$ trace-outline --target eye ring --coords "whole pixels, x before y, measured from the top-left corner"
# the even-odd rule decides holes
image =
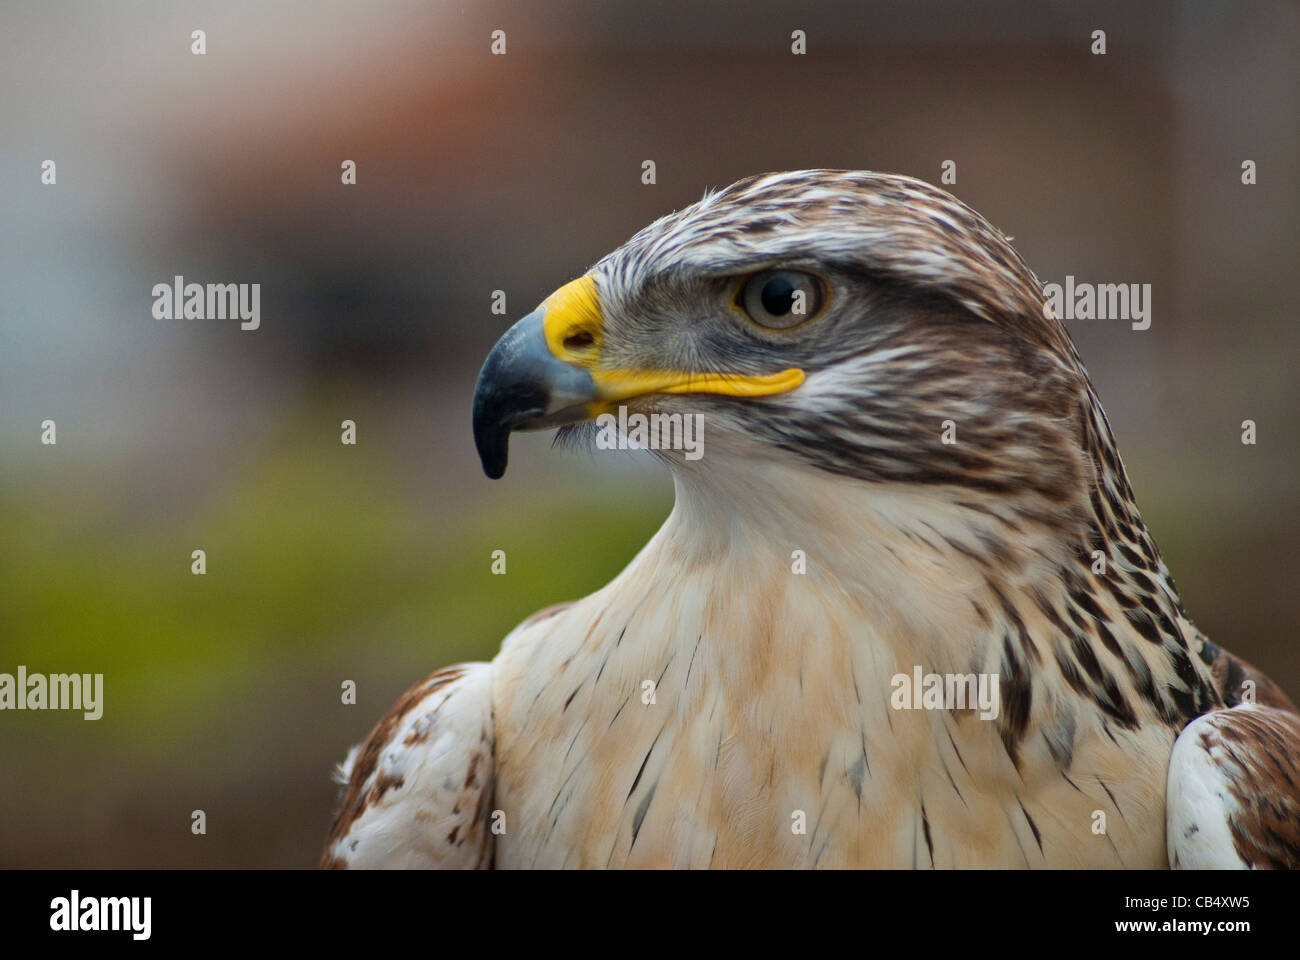
[[[787,269],[772,269],[753,274],[742,282],[736,294],[735,304],[753,323],[767,330],[784,331],[800,326],[819,314],[825,302],[824,285],[820,278],[807,272]]]

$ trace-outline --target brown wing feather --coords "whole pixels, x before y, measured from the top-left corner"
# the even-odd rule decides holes
[[[343,769],[347,785],[321,864],[322,868],[373,867],[490,867],[493,849],[490,827],[494,758],[491,703],[491,667],[477,662],[441,669],[406,691],[360,746],[351,753]]]
[[[1276,707],[1245,704],[1232,709],[1215,711],[1198,717],[1180,734],[1170,761],[1168,854],[1174,867],[1230,867],[1300,869],[1300,715]]]

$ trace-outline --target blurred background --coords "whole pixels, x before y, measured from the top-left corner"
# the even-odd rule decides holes
[[[447,662],[493,656],[506,632],[531,611],[600,587],[630,559],[671,508],[671,485],[660,467],[634,456],[550,451],[548,434],[515,437],[509,474],[495,484],[482,477],[469,433],[472,382],[487,350],[507,325],[649,221],[745,174],[818,165],[900,172],[938,182],[944,160],[956,161],[955,193],[1009,234],[1043,281],[1152,283],[1153,322],[1143,333],[1118,320],[1069,324],[1111,420],[1146,518],[1200,627],[1300,695],[1297,300],[1300,13],[1289,3],[806,3],[180,2],[5,3],[0,48],[0,671],[104,673],[105,716],[92,724],[74,713],[0,713],[0,866],[314,866],[336,802],[328,772],[409,684]],[[237,321],[153,319],[151,286],[180,274],[195,282],[260,282],[262,329],[242,333]],[[339,444],[341,420],[356,420],[358,445]],[[492,550],[507,551],[508,575],[490,575]],[[192,809],[207,812],[207,836],[190,835]],[[43,419],[57,421],[57,446],[39,443]],[[1258,445],[1239,442],[1245,418],[1258,422]],[[191,551],[207,551],[207,575],[191,575]],[[792,30],[807,31],[807,55],[790,53]],[[507,55],[489,54],[494,29],[506,30]],[[57,161],[57,186],[39,182],[45,159]],[[357,185],[340,184],[342,161],[357,162]],[[192,30],[206,30],[206,55],[190,54]],[[1107,55],[1090,54],[1094,29],[1106,30]],[[1257,162],[1258,185],[1240,183],[1245,159]],[[339,702],[346,679],[358,684],[357,705]],[[496,289],[507,292],[508,315],[490,312]],[[640,183],[645,159],[657,163],[657,184]]]

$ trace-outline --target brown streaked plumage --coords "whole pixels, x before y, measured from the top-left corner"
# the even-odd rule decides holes
[[[509,636],[496,659],[413,689],[361,748],[325,859],[326,865],[525,866],[1295,866],[1299,833],[1294,765],[1300,734],[1291,701],[1257,671],[1207,641],[1192,624],[1137,506],[1103,411],[1063,324],[1046,309],[1039,282],[999,231],[949,194],[913,179],[872,173],[817,170],[751,177],[650,225],[507,332],[484,366],[475,399],[475,436],[489,474],[504,471],[510,430],[560,426],[571,441],[591,436],[590,418],[624,404],[631,413],[705,417],[705,455],[659,450],[673,474],[678,502],[662,529],[618,577],[596,594],[529,618]],[[895,709],[893,680],[912,671],[997,678],[998,711]],[[792,290],[808,291],[812,304],[805,317]]]

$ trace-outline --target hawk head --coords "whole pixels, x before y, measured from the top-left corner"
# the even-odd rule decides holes
[[[579,424],[624,405],[630,413],[703,414],[707,436],[703,458],[690,464],[666,450],[657,452],[677,469],[709,472],[711,458],[795,461],[803,467],[872,482],[958,486],[997,495],[1020,494],[1059,514],[1086,503],[1093,471],[1116,468],[1115,490],[1127,490],[1099,406],[1063,325],[1045,309],[1041,284],[999,231],[950,194],[912,178],[867,172],[810,170],[750,177],[653,223],[511,328],[491,352],[479,376],[474,403],[474,435],[486,474],[496,478],[504,473],[510,431]]]

